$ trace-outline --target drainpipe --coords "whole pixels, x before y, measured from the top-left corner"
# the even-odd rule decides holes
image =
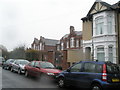
[[[94,48],[93,35],[93,18],[91,16],[92,28],[92,61],[94,61]]]
[[[120,36],[119,32],[120,34],[119,28],[120,30],[119,25],[119,7],[117,10],[117,22],[118,26],[117,24],[118,36],[118,64],[120,64]]]

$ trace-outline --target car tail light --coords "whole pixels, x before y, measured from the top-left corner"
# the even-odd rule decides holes
[[[107,81],[107,77],[106,68],[106,64],[103,64],[103,70],[102,77],[102,81]]]

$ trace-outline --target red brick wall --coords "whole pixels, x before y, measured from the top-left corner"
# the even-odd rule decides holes
[[[52,51],[48,51],[48,62],[50,62],[54,64],[54,52]]]
[[[45,45],[44,49],[46,50],[44,51],[56,51],[56,46],[51,46]]]

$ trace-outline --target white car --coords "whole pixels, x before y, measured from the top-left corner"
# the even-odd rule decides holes
[[[18,72],[18,74],[25,73],[25,68],[24,70],[25,65],[26,65],[30,62],[28,60],[20,59],[16,59],[12,64],[11,71],[14,72]]]

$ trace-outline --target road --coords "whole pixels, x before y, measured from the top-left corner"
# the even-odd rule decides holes
[[[8,70],[5,70],[0,67],[0,77],[1,75],[0,79],[1,83],[0,81],[0,86],[2,86],[2,90],[68,90],[72,88],[73,89],[74,89],[73,87],[62,89],[57,87],[56,83],[51,81],[52,80],[47,80],[44,78],[40,79],[31,77],[25,77],[24,75],[20,75],[16,73],[12,72]],[[78,90],[82,90],[84,89],[80,89]],[[2,77],[2,81],[1,79]]]
[[[16,73],[14,73],[10,71],[2,69],[2,88],[53,88],[51,89],[56,88],[57,88],[57,86],[55,82],[47,81],[49,80],[35,78],[31,77],[25,77],[24,75],[20,75]]]

